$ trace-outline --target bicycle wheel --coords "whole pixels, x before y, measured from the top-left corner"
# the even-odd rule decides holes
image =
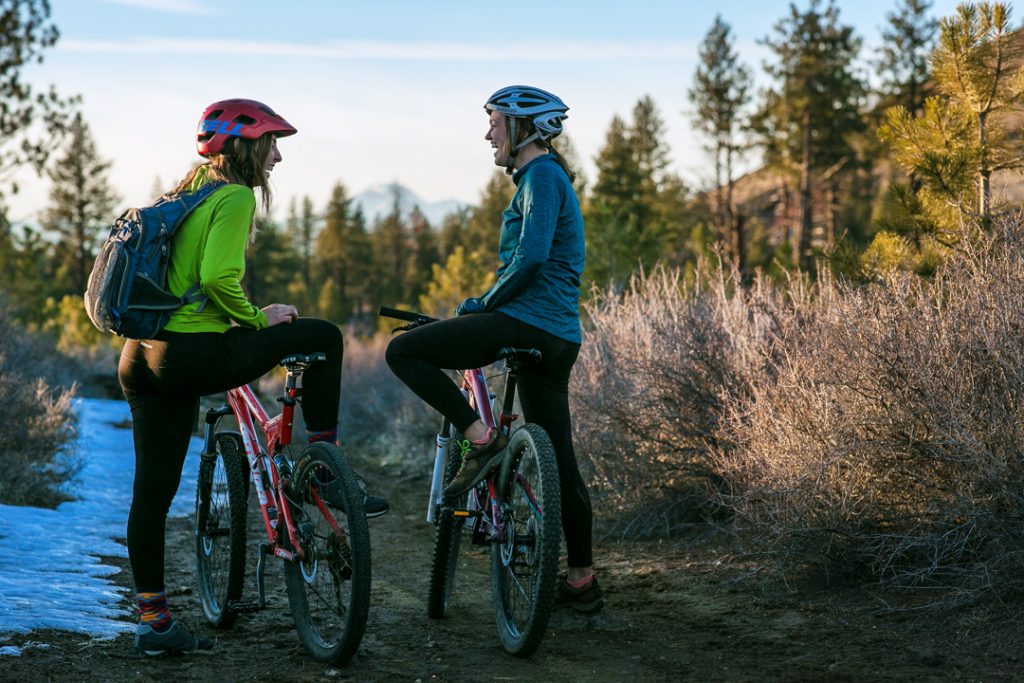
[[[353,472],[336,447],[325,443],[314,443],[307,448],[298,459],[288,486],[289,503],[301,540],[303,556],[284,565],[290,607],[300,640],[314,660],[327,663],[344,664],[354,655],[364,634],[368,612],[371,584],[370,539],[360,491]],[[311,494],[325,484],[337,480],[345,503],[343,510],[327,508],[324,500],[317,506]]]
[[[491,582],[496,621],[502,644],[506,651],[517,656],[526,657],[534,652],[542,640],[551,614],[557,575],[561,535],[561,514],[560,485],[554,449],[545,431],[536,424],[526,424],[511,435],[509,446],[509,454],[503,464],[500,479],[505,541],[493,543],[491,551]]]
[[[237,614],[228,606],[242,595],[246,549],[246,481],[247,469],[240,435],[229,433],[216,434],[215,442],[216,450],[213,456],[202,456],[197,481],[196,508],[196,571],[198,579],[200,600],[205,617],[214,628],[226,628],[234,622]]]
[[[436,526],[427,598],[427,613],[430,618],[441,619],[446,616],[455,575],[465,517],[456,517],[453,513],[454,509],[465,508],[468,494],[457,498],[445,499],[436,519]],[[445,484],[451,481],[457,473],[461,460],[460,451],[456,444],[457,438],[453,437],[450,443],[444,477]]]

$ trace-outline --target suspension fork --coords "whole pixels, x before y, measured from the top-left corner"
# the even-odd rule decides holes
[[[447,417],[443,417],[441,429],[436,436],[436,445],[430,493],[426,521],[433,524],[435,520],[435,513],[440,507],[443,501],[444,474],[447,463],[448,446],[451,440],[451,424]]]

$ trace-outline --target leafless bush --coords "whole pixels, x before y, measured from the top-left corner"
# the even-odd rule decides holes
[[[419,458],[427,459],[430,454],[431,437],[437,430],[439,419],[438,415],[392,374],[385,361],[385,350],[390,338],[386,333],[379,333],[370,338],[346,337],[344,364],[342,378],[341,415],[342,442],[349,451],[353,448],[372,453],[388,464],[412,462]]]
[[[760,343],[777,358],[769,381],[748,382],[746,395],[726,395],[711,467],[730,486],[724,498],[755,538],[786,550],[787,557],[798,562],[823,561],[831,568],[900,585],[959,585],[977,589],[1019,581],[1024,511],[1024,460],[1021,452],[1024,385],[1024,242],[1020,225],[1014,221],[952,258],[932,281],[903,275],[866,287],[839,286],[823,279],[809,297],[794,297],[776,308],[774,336]]]
[[[631,535],[669,534],[677,527],[707,515],[722,482],[708,454],[720,448],[720,421],[725,405],[744,402],[773,366],[769,342],[776,327],[777,294],[763,282],[745,290],[738,287],[735,273],[730,277],[702,266],[694,283],[684,284],[678,273],[661,269],[648,277],[636,276],[626,293],[603,295],[586,306],[588,325],[582,350],[574,371],[574,438],[579,454],[592,465],[595,492],[604,502],[603,509],[616,508],[625,513],[616,528]]]
[[[42,377],[53,368],[47,356],[52,354],[52,345],[34,337],[12,322],[0,312],[0,472],[0,503],[52,507],[69,498],[61,489],[63,483],[73,476],[78,468],[69,450],[74,436],[75,416],[70,404],[73,389],[53,390]]]

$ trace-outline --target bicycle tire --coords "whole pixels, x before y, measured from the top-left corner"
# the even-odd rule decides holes
[[[322,663],[344,664],[356,653],[364,634],[368,615],[371,584],[370,538],[360,489],[351,468],[335,446],[324,443],[314,443],[304,450],[296,462],[287,489],[292,515],[301,536],[305,556],[285,564],[285,576],[290,607],[300,641],[313,659]],[[329,519],[311,497],[310,492],[332,478],[339,480],[344,501],[344,510],[328,510]],[[337,523],[337,532],[332,525],[332,521]]]
[[[240,597],[243,589],[246,554],[246,481],[247,470],[240,436],[233,433],[220,433],[215,436],[215,455],[201,459],[196,492],[195,525],[196,572],[203,614],[211,626],[218,629],[227,628],[234,623],[237,613],[228,606]]]
[[[525,424],[511,435],[508,455],[499,476],[501,505],[510,512],[505,517],[506,540],[492,544],[491,552],[491,583],[496,622],[502,647],[513,656],[527,657],[535,651],[544,637],[552,611],[558,568],[561,537],[561,507],[560,484],[554,448],[546,432],[537,424]]]
[[[450,601],[465,522],[465,517],[456,517],[452,512],[458,507],[464,508],[468,494],[451,500],[446,499],[438,512],[427,595],[427,613],[429,618],[441,619],[446,616]],[[445,486],[455,477],[461,463],[460,451],[456,444],[459,437],[455,435],[449,444],[447,461],[444,476]]]

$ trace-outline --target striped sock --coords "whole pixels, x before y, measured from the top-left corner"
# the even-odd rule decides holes
[[[159,592],[138,592],[136,599],[141,615],[141,622],[150,626],[155,632],[165,632],[172,625],[172,620],[164,590]]]
[[[337,445],[338,439],[338,430],[336,426],[329,429],[317,431],[307,430],[307,443],[310,444],[317,442],[325,442]]]

